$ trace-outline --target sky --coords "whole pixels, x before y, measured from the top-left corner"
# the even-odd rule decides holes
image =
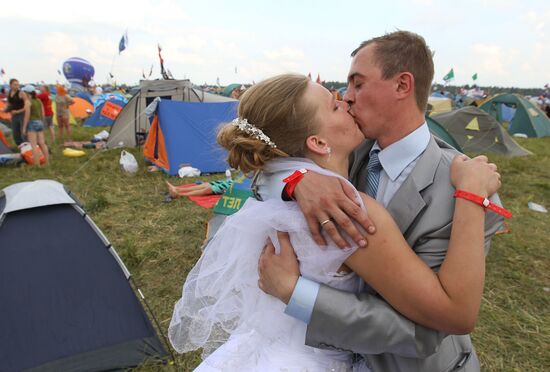
[[[463,0],[459,1],[429,0],[382,1],[268,0],[147,0],[43,1],[5,1],[0,8],[0,46],[0,66],[6,73],[0,80],[16,77],[22,82],[66,82],[63,76],[58,74],[64,60],[71,57],[81,57],[91,62],[96,71],[94,80],[101,84],[109,82],[109,72],[114,75],[116,83],[136,84],[153,64],[152,78],[160,78],[157,44],[161,45],[165,65],[177,79],[189,78],[195,84],[215,84],[218,78],[221,85],[256,82],[279,73],[294,72],[312,75],[326,81],[345,81],[351,60],[350,53],[363,41],[398,29],[416,32],[424,37],[434,54],[435,74],[434,81],[439,84],[452,67],[456,76],[452,84],[473,84],[472,75],[477,72],[479,85],[530,88],[542,87],[550,81],[550,0]],[[128,34],[128,47],[119,56],[117,43],[126,30]]]

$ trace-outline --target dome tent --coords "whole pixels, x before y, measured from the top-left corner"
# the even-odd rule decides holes
[[[517,94],[501,94],[493,97],[481,104],[480,108],[488,113],[501,123],[504,123],[502,105],[513,106],[516,110],[508,129],[510,133],[514,134],[519,133],[527,135],[529,137],[541,137],[550,136],[550,119],[546,116],[544,112],[531,102]]]
[[[436,120],[432,117],[426,115],[425,118],[429,128],[430,132],[437,137],[446,142],[460,152],[463,152],[462,148],[441,124]]]
[[[447,113],[438,114],[433,116],[461,146],[464,151],[478,153],[496,153],[509,156],[523,156],[532,154],[516,143],[494,118],[484,111],[474,106],[469,106]]]
[[[147,360],[161,360],[169,356],[130,284],[130,273],[106,237],[62,184],[51,180],[39,180],[14,184],[3,189],[0,198],[0,300],[3,306],[0,321],[0,358],[3,370],[79,371],[122,370],[136,366]],[[65,227],[59,230],[60,222]]]

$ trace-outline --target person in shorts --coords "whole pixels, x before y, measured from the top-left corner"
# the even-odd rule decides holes
[[[30,105],[27,106],[27,111],[25,114],[25,118],[22,129],[22,134],[27,137],[28,141],[31,143],[33,154],[33,165],[40,165],[40,155],[36,148],[38,144],[45,158],[45,164],[47,164],[49,159],[49,151],[44,139],[44,109],[42,103],[37,97],[37,93],[33,85],[26,85],[22,90],[27,93],[30,99]]]

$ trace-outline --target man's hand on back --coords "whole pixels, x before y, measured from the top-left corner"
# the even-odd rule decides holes
[[[363,247],[367,245],[367,237],[362,234],[352,221],[356,222],[371,234],[375,233],[375,227],[365,211],[361,209],[355,200],[353,188],[339,178],[321,175],[311,171],[306,173],[295,189],[294,196],[305,216],[314,239],[318,244],[323,245],[327,244],[321,233],[321,223],[323,223],[322,227],[335,243],[341,248],[345,248],[349,246],[338,231],[337,226],[344,230],[359,246]]]
[[[269,241],[261,255],[259,261],[258,269],[259,273],[259,280],[258,285],[264,292],[278,298],[286,304],[288,304],[300,275],[299,264],[287,233],[281,232],[277,232],[279,242],[281,250],[279,255],[275,254],[275,248],[272,242]]]

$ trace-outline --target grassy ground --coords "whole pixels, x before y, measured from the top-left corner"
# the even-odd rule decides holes
[[[118,164],[119,150],[99,152],[86,150],[88,156],[81,158],[68,158],[61,155],[62,148],[54,146],[51,166],[39,168],[25,166],[0,168],[0,188],[18,182],[39,179],[54,179],[68,186],[80,199],[94,220],[110,240],[125,262],[142,290],[165,332],[169,322],[174,304],[180,296],[181,286],[187,273],[198,258],[209,212],[184,199],[164,203],[165,180],[170,178],[163,173],[147,173],[141,153],[138,149],[131,150],[142,166],[137,175],[130,176],[121,172]],[[515,217],[508,223],[511,233],[497,236],[494,240],[488,261],[485,295],[477,328],[473,335],[475,345],[485,371],[550,371],[550,260],[549,215],[530,211],[527,207],[528,200],[550,207],[550,138],[520,140],[521,144],[536,155],[524,158],[490,157],[500,167],[504,184],[500,193],[505,206],[513,211]],[[176,357],[178,367],[142,365],[139,371],[167,370],[189,371],[200,362],[198,352]],[[88,140],[97,130],[88,128],[76,128],[75,139]],[[172,177],[172,183],[184,183]],[[208,180],[216,177],[201,178]]]

